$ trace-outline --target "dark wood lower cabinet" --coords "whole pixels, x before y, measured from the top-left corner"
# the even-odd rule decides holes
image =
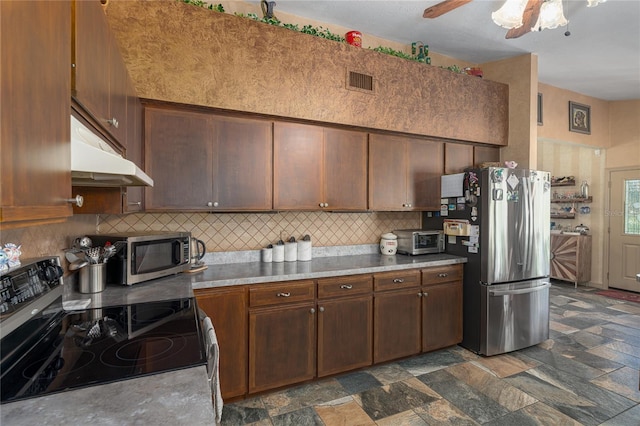
[[[421,351],[421,308],[420,287],[410,289],[395,291],[374,295],[374,342],[373,359],[374,363],[378,363],[416,354]]]
[[[198,306],[210,317],[215,328],[220,350],[219,361],[220,381],[221,391],[223,399],[237,397],[245,395],[247,391],[248,350],[247,346],[248,338],[246,287],[235,288],[195,290]]]
[[[318,348],[317,355],[318,377],[322,377],[367,366],[372,364],[372,323],[373,301],[371,294],[363,297],[318,302]]]
[[[316,325],[315,303],[301,305],[252,310],[249,314],[249,394],[309,380],[315,377]]]
[[[422,288],[422,310],[423,314],[422,329],[422,351],[426,352],[454,345],[462,341],[462,281],[434,285]]]

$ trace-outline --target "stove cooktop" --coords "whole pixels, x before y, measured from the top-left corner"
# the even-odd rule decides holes
[[[110,307],[74,312],[59,311],[52,314],[50,309],[41,317],[33,318],[38,324],[16,330],[2,340],[2,373],[0,385],[1,402],[7,402],[157,373],[206,364],[195,298],[165,301]],[[22,350],[11,350],[21,346]]]

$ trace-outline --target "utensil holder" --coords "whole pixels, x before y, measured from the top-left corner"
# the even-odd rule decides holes
[[[99,263],[97,264],[90,264],[80,269],[79,284],[79,293],[96,293],[101,292],[105,289],[106,281],[106,263]]]

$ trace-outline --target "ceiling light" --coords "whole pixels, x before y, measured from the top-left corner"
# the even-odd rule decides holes
[[[501,27],[509,29],[518,28],[523,25],[523,13],[528,1],[529,0],[506,0],[502,7],[491,15],[494,22]],[[591,0],[595,2],[599,0]]]
[[[547,0],[542,4],[537,23],[532,27],[532,31],[541,31],[545,29],[554,29],[560,26],[564,26],[568,24],[568,20],[565,18],[562,4],[562,0]],[[600,0],[592,0],[596,2]]]

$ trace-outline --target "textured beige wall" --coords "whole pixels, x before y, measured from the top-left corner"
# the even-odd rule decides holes
[[[491,80],[509,84],[509,127],[508,146],[501,149],[501,160],[515,160],[521,168],[538,168],[537,163],[537,144],[536,111],[537,97],[538,59],[536,55],[529,54],[490,63],[481,64],[485,77]]]
[[[635,167],[640,167],[640,100],[632,100],[628,101],[618,101],[610,103],[610,132],[611,138],[607,154],[606,168]]]
[[[109,21],[119,42],[124,58],[139,96],[152,99],[318,122],[339,124],[481,143],[505,144],[508,115],[506,103],[508,88],[505,84],[451,72],[443,69],[304,34],[224,13],[219,13],[174,1],[111,1],[108,10]],[[350,90],[347,86],[348,70],[372,76],[374,91]]]
[[[543,125],[538,126],[538,137],[550,140],[562,141],[602,148],[610,147],[610,102],[602,100],[552,86],[540,83],[537,90],[543,95]],[[591,118],[591,135],[569,131],[569,101],[571,101],[590,106]],[[536,122],[535,115],[532,122]]]

